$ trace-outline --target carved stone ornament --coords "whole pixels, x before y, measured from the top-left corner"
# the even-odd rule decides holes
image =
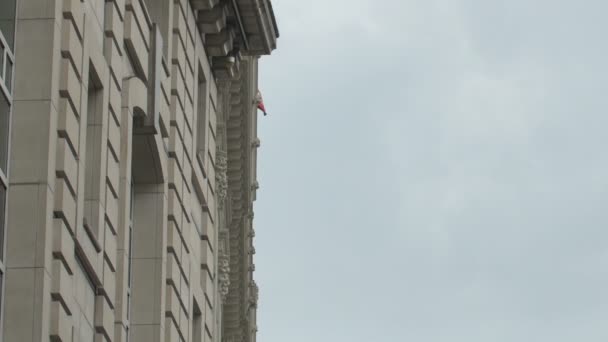
[[[226,152],[219,149],[216,150],[216,185],[218,201],[218,206],[223,209],[225,202],[228,188],[227,163],[228,160]]]
[[[252,306],[257,307],[257,305],[259,297],[259,289],[256,282],[253,279],[250,283],[250,303]]]
[[[230,276],[229,278],[230,270],[230,266],[229,257],[226,252],[220,251],[220,255],[218,259],[218,274],[219,292],[221,296],[222,302],[225,302],[229,292],[230,282]]]

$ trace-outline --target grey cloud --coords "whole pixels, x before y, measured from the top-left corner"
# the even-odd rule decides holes
[[[262,187],[256,204],[257,274],[262,290],[259,317],[260,341],[378,341],[387,340],[431,342],[457,341],[575,341],[598,342],[608,339],[605,318],[608,313],[608,210],[608,156],[605,152],[607,119],[605,93],[608,71],[604,61],[608,48],[602,36],[608,27],[602,17],[608,8],[602,1],[429,1],[274,1],[283,36],[277,54],[262,61],[261,87],[271,115],[259,123],[262,142],[258,173]]]

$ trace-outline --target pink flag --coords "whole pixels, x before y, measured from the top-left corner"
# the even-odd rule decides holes
[[[261,92],[260,93],[259,89],[256,95],[255,100],[257,104],[257,107],[258,109],[263,111],[265,117],[267,114],[264,104]]]

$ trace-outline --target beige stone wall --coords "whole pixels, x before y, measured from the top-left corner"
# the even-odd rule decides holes
[[[7,232],[6,275],[3,342],[50,341],[180,341],[185,342],[220,341],[225,330],[222,310],[226,296],[220,290],[220,249],[228,257],[236,255],[252,265],[251,238],[250,207],[254,197],[255,165],[255,105],[252,99],[257,89],[257,57],[244,57],[243,64],[247,72],[218,86],[190,3],[186,0],[19,0],[17,17],[16,62]],[[253,269],[229,277],[233,287],[248,304]],[[241,239],[220,241],[221,230]],[[236,182],[229,177],[235,170],[245,174]],[[236,152],[227,152],[235,138],[239,141]],[[216,151],[227,154],[227,161],[217,161]],[[255,315],[247,305],[247,318],[255,324]],[[256,339],[247,333],[238,335],[242,341]],[[241,164],[241,139],[247,147]],[[149,87],[157,79],[158,88],[150,94]],[[242,263],[232,258],[232,270]],[[156,29],[164,44],[158,47]],[[227,202],[239,202],[239,208],[232,208]]]

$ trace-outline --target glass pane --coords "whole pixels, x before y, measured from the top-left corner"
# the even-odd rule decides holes
[[[11,49],[14,49],[14,39],[15,19],[15,15],[16,11],[15,8],[16,0],[0,0],[0,31],[4,37],[8,44]]]
[[[3,170],[5,175],[9,174],[8,173],[7,166],[9,146],[8,147],[9,137],[9,126],[10,106],[7,99],[0,90],[0,169]]]
[[[3,254],[4,241],[5,231],[4,233],[5,227],[5,221],[6,217],[5,216],[6,194],[6,190],[0,181],[0,260],[4,261]],[[1,291],[1,286],[0,288],[0,293]]]
[[[3,298],[2,299],[3,290],[2,292],[3,286],[3,274],[4,273],[0,272],[0,319],[2,319],[1,313],[3,312],[2,308]]]
[[[6,67],[5,78],[4,78],[7,89],[12,93],[12,78],[13,68],[13,64],[10,59],[7,59]]]
[[[4,55],[5,48],[1,42],[0,43],[0,78],[4,79],[3,71],[3,67]]]

